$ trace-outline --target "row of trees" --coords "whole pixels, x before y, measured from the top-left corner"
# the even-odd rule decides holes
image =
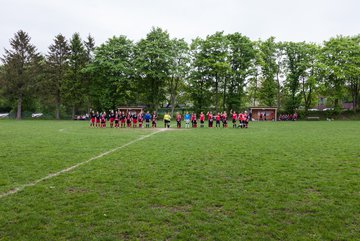
[[[76,32],[68,42],[62,34],[56,36],[46,55],[41,55],[31,43],[29,35],[23,31],[18,31],[10,41],[11,49],[5,51],[0,68],[0,105],[8,105],[17,111],[17,119],[21,118],[22,109],[54,110],[56,118],[60,118],[61,109],[73,114],[93,108],[99,110],[108,110],[120,105],[147,105],[149,109],[157,109],[165,104],[172,107],[172,112],[177,104],[185,104],[195,110],[204,110],[210,108],[217,110],[239,110],[251,105],[276,106],[292,113],[301,106],[307,110],[316,104],[316,99],[320,95],[328,97],[333,106],[340,108],[342,100],[351,100],[356,110],[359,101],[360,67],[360,36],[338,36],[327,41],[321,45],[303,42],[278,42],[272,37],[264,41],[253,41],[239,33],[225,35],[222,31],[203,38],[196,38],[189,44],[182,39],[171,39],[168,33],[160,28],[153,28],[144,39],[134,43],[125,36],[113,37],[106,42],[95,48],[94,38],[89,35],[84,42]]]

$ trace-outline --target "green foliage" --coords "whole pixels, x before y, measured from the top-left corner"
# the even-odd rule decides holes
[[[300,86],[303,103],[304,103],[305,111],[306,113],[310,107],[311,108],[313,103],[315,102],[316,94],[319,94],[318,90],[322,79],[322,74],[321,65],[319,59],[320,47],[315,44],[304,44],[306,56],[304,64],[306,67],[305,74],[300,77]]]
[[[11,41],[12,50],[5,53],[0,75],[0,108],[18,108],[17,116],[21,118],[21,109],[43,111],[55,111],[55,116],[60,119],[60,112],[64,115],[87,112],[90,108],[101,110],[108,110],[120,105],[145,105],[151,109],[157,109],[162,105],[171,105],[173,111],[180,103],[198,112],[209,109],[220,110],[240,110],[252,105],[275,106],[290,113],[302,107],[306,110],[313,108],[320,96],[325,97],[328,101],[328,107],[335,107],[339,112],[343,102],[352,100],[355,112],[360,100],[360,36],[339,36],[324,42],[323,46],[302,42],[276,42],[274,37],[261,41],[252,41],[247,37],[239,33],[225,35],[222,31],[207,36],[205,39],[196,38],[189,44],[182,39],[171,39],[168,33],[160,28],[152,28],[146,37],[135,43],[124,36],[110,38],[107,42],[96,48],[94,39],[90,34],[83,42],[78,33],[74,34],[68,43],[62,34],[56,36],[44,59],[37,53],[34,46],[30,44],[30,37],[20,30]]]
[[[276,61],[277,51],[278,47],[273,36],[267,40],[263,42],[260,42],[258,47],[259,49],[259,63],[261,71],[262,76],[261,81],[261,86],[259,90],[259,96],[261,104],[268,106],[274,106],[276,102],[277,90],[277,85],[275,81],[275,77],[278,70],[278,66]]]
[[[210,82],[211,87],[213,94],[212,102],[213,102],[215,106],[215,110],[218,111],[220,107],[220,101],[221,89],[224,97],[223,101],[222,106],[223,111],[225,108],[225,100],[227,88],[227,79],[229,75],[230,69],[230,65],[228,61],[228,48],[229,42],[227,38],[223,34],[223,32],[216,32],[215,34],[207,36],[207,38],[202,43],[202,64],[206,70],[207,77]]]
[[[211,103],[211,93],[210,88],[211,84],[209,72],[207,67],[203,63],[205,59],[203,48],[203,42],[205,41],[199,38],[196,38],[192,43],[190,47],[190,54],[192,57],[191,66],[190,81],[188,90],[193,101],[196,111],[200,111],[209,107]]]
[[[314,60],[317,56],[315,50],[316,47],[312,44],[308,44],[304,42],[295,43],[293,42],[285,42],[283,46],[285,53],[285,60],[287,73],[286,77],[285,86],[289,93],[285,106],[288,113],[294,113],[299,106],[301,102],[302,97],[307,98],[311,101],[311,96],[306,96],[306,94],[310,94],[311,91],[313,91],[315,85],[314,70]],[[306,103],[307,108],[309,108],[310,103]],[[301,87],[303,87],[302,91],[305,96],[302,96]]]
[[[87,63],[87,57],[86,50],[82,41],[79,34],[75,33],[70,40],[69,70],[67,76],[66,80],[63,84],[64,95],[63,95],[67,105],[71,106],[73,110],[72,111],[74,116],[77,107],[84,103],[84,98],[87,93],[86,90],[86,86],[84,86],[84,74],[82,71],[85,67]]]
[[[42,89],[45,93],[42,96],[46,96],[52,100],[51,102],[55,103],[56,111],[56,119],[60,119],[60,111],[62,100],[62,96],[66,95],[63,91],[64,85],[69,69],[69,63],[70,49],[69,45],[67,41],[63,35],[60,34],[55,37],[54,42],[51,46],[50,44],[48,55],[46,57],[46,77],[42,84],[44,85]]]
[[[151,109],[158,109],[160,102],[165,99],[165,92],[166,82],[170,77],[170,73],[173,62],[171,57],[172,44],[168,32],[164,31],[160,28],[154,28],[147,34],[146,38],[140,40],[137,44],[135,50],[135,54],[134,65],[136,69],[136,73],[139,80],[138,85],[139,90],[143,93],[145,103],[149,105]]]
[[[5,54],[1,59],[4,65],[3,68],[3,81],[5,92],[10,101],[16,101],[17,105],[17,113],[16,118],[21,119],[22,108],[23,102],[25,98],[29,99],[34,93],[38,80],[41,57],[37,52],[35,46],[30,43],[31,39],[27,33],[21,30],[19,30],[10,41],[11,49],[9,50],[5,49]]]
[[[170,99],[169,103],[171,104],[172,108],[171,115],[173,115],[176,106],[178,102],[178,98],[186,96],[185,92],[186,90],[186,80],[188,77],[190,68],[189,63],[190,65],[189,47],[187,43],[186,43],[184,39],[171,39],[172,46],[171,55],[171,60],[172,62],[170,70],[170,77],[168,81],[167,87],[167,91],[170,95]]]
[[[229,110],[240,110],[240,108],[245,107],[245,97],[244,88],[248,85],[248,81],[250,77],[254,76],[255,72],[255,58],[256,54],[254,44],[248,37],[244,36],[239,33],[234,33],[227,36],[229,40],[229,52],[228,61],[230,64],[230,72],[228,90],[226,101]]]
[[[119,105],[130,105],[134,99],[133,93],[136,88],[136,84],[134,82],[134,69],[133,65],[134,45],[131,41],[124,36],[114,37],[110,39],[95,50],[95,57],[92,63],[87,66],[86,72],[90,73],[95,78],[90,89],[89,94],[93,100],[93,108],[101,110],[104,109],[106,110],[115,108]]]
[[[334,96],[335,101],[334,102],[336,108],[340,107],[340,101],[345,95],[346,91],[346,87],[347,81],[355,80],[355,82],[359,80],[359,72],[360,74],[359,65],[360,62],[359,57],[360,50],[358,38],[355,37],[353,38],[345,36],[337,36],[336,38],[332,38],[328,41],[324,41],[324,47],[322,48],[321,59],[324,77],[325,77],[324,82],[327,88],[328,95]],[[358,86],[353,86],[358,89]]]

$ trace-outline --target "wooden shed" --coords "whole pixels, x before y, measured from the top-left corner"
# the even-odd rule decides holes
[[[252,114],[252,118],[259,121],[276,121],[277,119],[277,108],[275,107],[250,107],[250,110]]]
[[[141,106],[121,106],[117,108],[118,111],[125,112],[125,113],[130,112],[131,114],[143,112],[143,109],[145,109]]]

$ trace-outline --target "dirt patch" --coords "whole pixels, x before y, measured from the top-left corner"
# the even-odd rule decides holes
[[[71,193],[84,193],[88,192],[88,190],[83,188],[73,187],[68,187],[66,190],[66,192]]]
[[[161,210],[165,210],[172,213],[189,213],[192,206],[190,205],[186,205],[172,206],[156,205],[157,206],[153,206],[150,208],[157,210],[155,209]]]

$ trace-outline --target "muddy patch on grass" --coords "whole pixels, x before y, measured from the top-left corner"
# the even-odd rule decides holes
[[[170,206],[160,205],[157,205],[150,207],[155,210],[164,210],[171,213],[189,213],[192,207],[191,205],[186,205]]]

